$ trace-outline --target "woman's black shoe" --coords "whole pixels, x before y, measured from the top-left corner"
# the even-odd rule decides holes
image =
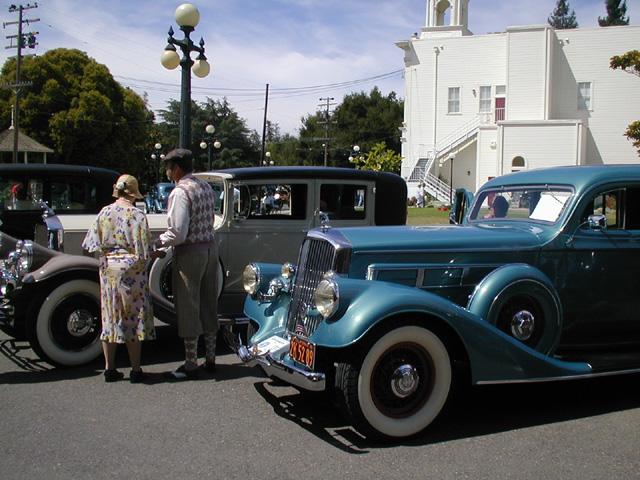
[[[136,371],[131,370],[130,375],[130,382],[133,384],[142,383],[147,377],[147,376],[142,370]]]
[[[124,374],[120,372],[115,369],[110,369],[104,371],[105,382],[112,383],[110,382],[115,382],[124,378]]]

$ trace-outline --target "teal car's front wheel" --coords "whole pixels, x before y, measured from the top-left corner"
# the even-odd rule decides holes
[[[336,383],[339,400],[356,429],[368,438],[383,439],[408,437],[419,433],[432,423],[445,406],[451,389],[452,379],[451,360],[445,345],[435,333],[419,326],[407,325],[387,332],[375,342],[366,352],[362,352],[361,362],[339,364],[336,373]]]

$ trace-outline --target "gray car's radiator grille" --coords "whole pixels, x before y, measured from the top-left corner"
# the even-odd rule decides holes
[[[316,287],[327,271],[332,270],[341,273],[346,273],[350,249],[342,249],[327,241],[321,239],[306,237],[301,250],[292,292],[292,296],[287,324],[287,331],[293,333],[307,337],[313,334],[323,319],[315,310],[314,294]]]

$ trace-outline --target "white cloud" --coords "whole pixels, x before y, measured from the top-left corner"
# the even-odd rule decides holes
[[[198,101],[227,96],[233,108],[248,121],[250,127],[260,132],[263,116],[265,84],[270,84],[269,119],[280,124],[283,131],[294,133],[300,125],[300,118],[317,110],[319,97],[332,96],[339,102],[349,91],[369,91],[377,84],[384,94],[394,90],[402,98],[404,85],[400,75],[387,79],[323,92],[311,91],[305,95],[285,93],[281,89],[322,85],[332,85],[389,73],[403,68],[403,53],[394,45],[394,41],[407,39],[424,25],[426,16],[426,0],[323,0],[218,0],[193,2],[200,8],[201,20],[191,38],[197,43],[202,35],[212,71],[206,79],[193,78],[193,98]],[[41,18],[40,22],[31,24],[29,28],[39,31],[37,54],[60,47],[81,49],[108,67],[117,80],[141,94],[147,91],[152,109],[163,109],[168,99],[178,99],[180,94],[180,72],[164,70],[159,61],[171,25],[176,32],[176,38],[183,38],[173,18],[174,9],[182,2],[165,0],[41,0],[38,8],[25,11],[25,18]],[[556,0],[470,0],[469,29],[476,34],[505,30],[507,26],[545,23],[556,5]],[[569,0],[569,6],[575,10],[580,27],[597,27],[597,17],[606,15],[604,0]],[[640,22],[640,2],[627,2],[632,24]],[[16,21],[16,14],[0,11],[2,22]],[[5,50],[0,55],[0,63],[15,51]],[[5,35],[15,34],[15,27],[6,26]]]

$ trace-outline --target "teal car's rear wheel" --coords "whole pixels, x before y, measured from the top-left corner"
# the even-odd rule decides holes
[[[445,345],[435,333],[422,327],[408,325],[388,331],[380,338],[362,356],[360,363],[339,363],[336,374],[336,381],[338,400],[357,430],[367,437],[380,440],[408,437],[419,433],[434,421],[444,407],[449,397],[452,381],[451,359]]]

